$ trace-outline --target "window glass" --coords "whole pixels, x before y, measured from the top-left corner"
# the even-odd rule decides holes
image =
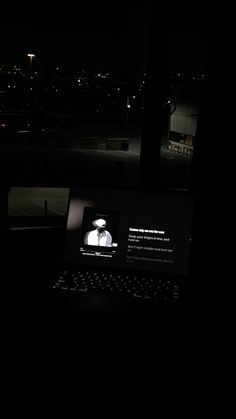
[[[170,22],[166,29],[169,33],[168,72],[168,78],[166,99],[165,103],[166,117],[164,123],[162,141],[160,165],[160,184],[162,188],[187,189],[190,187],[192,156],[193,156],[198,118],[200,110],[203,87],[205,81],[207,77],[207,56],[211,33],[211,14],[206,5],[199,1],[194,8],[189,2],[179,1],[181,2],[173,2]]]
[[[147,28],[147,1],[132,2],[122,1],[117,3],[102,1],[91,4],[79,2],[76,7],[68,4],[66,8],[58,5],[54,13],[40,10],[36,13],[8,15],[1,23],[0,36],[5,41],[0,43],[0,173],[2,182],[15,186],[22,184],[36,186],[67,185],[72,183],[137,185],[139,180],[139,164],[144,98]]]

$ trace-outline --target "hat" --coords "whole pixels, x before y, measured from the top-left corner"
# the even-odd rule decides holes
[[[106,225],[106,221],[103,219],[97,219],[93,221],[93,225],[96,227],[105,227]]]

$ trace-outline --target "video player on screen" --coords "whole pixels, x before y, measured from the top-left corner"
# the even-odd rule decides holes
[[[112,237],[109,231],[105,230],[105,228],[107,224],[105,220],[103,219],[97,219],[92,222],[92,223],[95,228],[95,229],[90,231],[85,235],[84,242],[85,245],[97,246],[112,247]]]

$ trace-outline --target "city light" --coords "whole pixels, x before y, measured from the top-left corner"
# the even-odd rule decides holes
[[[54,72],[49,78],[44,78],[44,72],[40,71],[36,72],[34,68],[35,61],[39,56],[36,54],[26,53],[25,57],[28,67],[28,71],[23,71],[16,65],[0,67],[4,73],[12,76],[4,79],[4,89],[0,91],[0,96],[4,103],[0,112],[13,106],[14,111],[21,113],[28,112],[32,109],[36,111],[56,109],[56,112],[66,112],[70,111],[84,113],[89,112],[102,115],[110,112],[113,114],[125,112],[125,129],[127,133],[129,129],[129,116],[135,117],[141,110],[143,98],[140,95],[139,87],[142,87],[142,74],[135,85],[135,87],[127,81],[119,77],[119,73],[115,74],[95,71],[82,73],[81,69],[75,72],[67,73],[58,73],[55,65]],[[14,127],[14,132],[31,129],[25,122],[31,118],[30,114],[23,122]],[[44,118],[42,118],[42,122],[37,120],[37,124],[35,124],[35,132],[43,133],[46,128]],[[17,117],[21,122],[21,115]],[[79,89],[74,89],[74,84]],[[6,130],[5,126],[0,129]]]
[[[29,53],[26,55],[29,57],[30,61],[30,68],[32,69],[33,58],[35,58],[35,54]]]

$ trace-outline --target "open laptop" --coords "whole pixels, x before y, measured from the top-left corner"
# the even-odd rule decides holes
[[[127,310],[135,304],[151,307],[158,305],[178,305],[184,298],[184,287],[189,277],[192,221],[193,211],[193,197],[182,193],[159,193],[125,190],[96,189],[81,187],[72,187],[70,191],[68,210],[68,214],[62,271],[52,286],[52,292],[61,296],[63,301],[68,300],[70,307],[100,310],[107,309]]]

